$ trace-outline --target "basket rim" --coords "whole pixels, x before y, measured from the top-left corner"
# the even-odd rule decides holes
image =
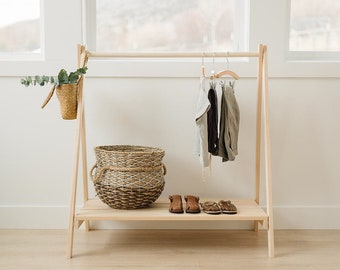
[[[162,149],[157,147],[144,146],[136,145],[99,145],[101,146],[97,146],[93,149],[98,150],[110,153],[134,153],[138,154],[143,153],[154,153],[156,152],[163,153],[166,151]],[[108,148],[109,147],[117,147],[117,149],[111,150],[106,149],[104,148]],[[121,148],[131,148],[126,150],[128,151],[122,151],[118,149]],[[143,151],[140,151],[136,150],[137,148],[139,149],[143,149]],[[148,150],[149,151],[144,151],[144,150]],[[135,147],[136,149],[134,150]]]

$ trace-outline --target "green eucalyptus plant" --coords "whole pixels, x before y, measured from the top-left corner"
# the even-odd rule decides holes
[[[27,87],[31,85],[35,86],[36,85],[43,86],[49,83],[53,85],[53,86],[43,104],[41,107],[44,108],[50,100],[56,89],[56,92],[60,105],[61,114],[63,119],[71,120],[76,119],[77,115],[77,99],[78,85],[76,84],[81,76],[86,73],[88,67],[82,67],[73,72],[67,73],[66,69],[61,69],[57,77],[53,76],[47,76],[45,75],[41,76],[37,75],[32,77],[33,76],[28,76],[22,79],[21,80],[21,84]]]
[[[22,84],[27,87],[31,85],[38,85],[43,86],[48,83],[53,84],[57,86],[64,84],[70,84],[77,83],[78,80],[81,75],[86,74],[87,68],[88,67],[82,67],[84,68],[80,68],[75,71],[68,74],[66,70],[65,69],[61,69],[57,77],[53,76],[47,76],[45,75],[41,76],[37,75],[32,77],[33,76],[28,76],[22,79],[21,80],[21,84]]]

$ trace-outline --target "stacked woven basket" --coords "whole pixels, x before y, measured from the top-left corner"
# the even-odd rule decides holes
[[[98,196],[101,200],[112,208],[123,209],[134,209],[147,207],[157,199],[163,191],[165,183],[164,176],[166,172],[165,166],[162,162],[165,153],[162,149],[150,147],[125,145],[114,145],[110,146],[101,146],[95,147],[95,153],[97,161],[91,170],[91,177]]]

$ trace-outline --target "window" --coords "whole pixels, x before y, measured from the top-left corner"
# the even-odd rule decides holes
[[[1,0],[0,19],[0,54],[2,58],[9,54],[12,57],[17,54],[39,54],[41,50],[41,40],[40,17],[40,0]]]
[[[88,37],[87,43],[92,50],[101,51],[209,51],[244,50],[245,46],[245,38],[247,31],[244,20],[245,14],[244,1],[225,0],[113,0],[97,0],[94,7],[91,1],[87,1],[87,13],[89,17],[87,21]]]
[[[340,0],[291,0],[290,19],[289,47],[289,51],[310,52],[333,52],[340,51]]]

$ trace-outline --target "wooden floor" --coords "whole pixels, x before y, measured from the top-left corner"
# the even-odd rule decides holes
[[[275,231],[276,257],[270,260],[267,255],[267,242],[266,232],[255,233],[250,231],[169,231],[155,230],[151,231],[126,230],[122,231],[102,230],[87,232],[80,230],[75,230],[74,259],[66,259],[67,235],[67,230],[0,230],[0,269],[28,269],[56,269],[60,270],[75,269],[148,269],[177,269],[189,270],[194,269],[229,269],[233,270],[246,269],[277,269],[340,270],[340,230],[318,231],[301,230],[297,231]]]

